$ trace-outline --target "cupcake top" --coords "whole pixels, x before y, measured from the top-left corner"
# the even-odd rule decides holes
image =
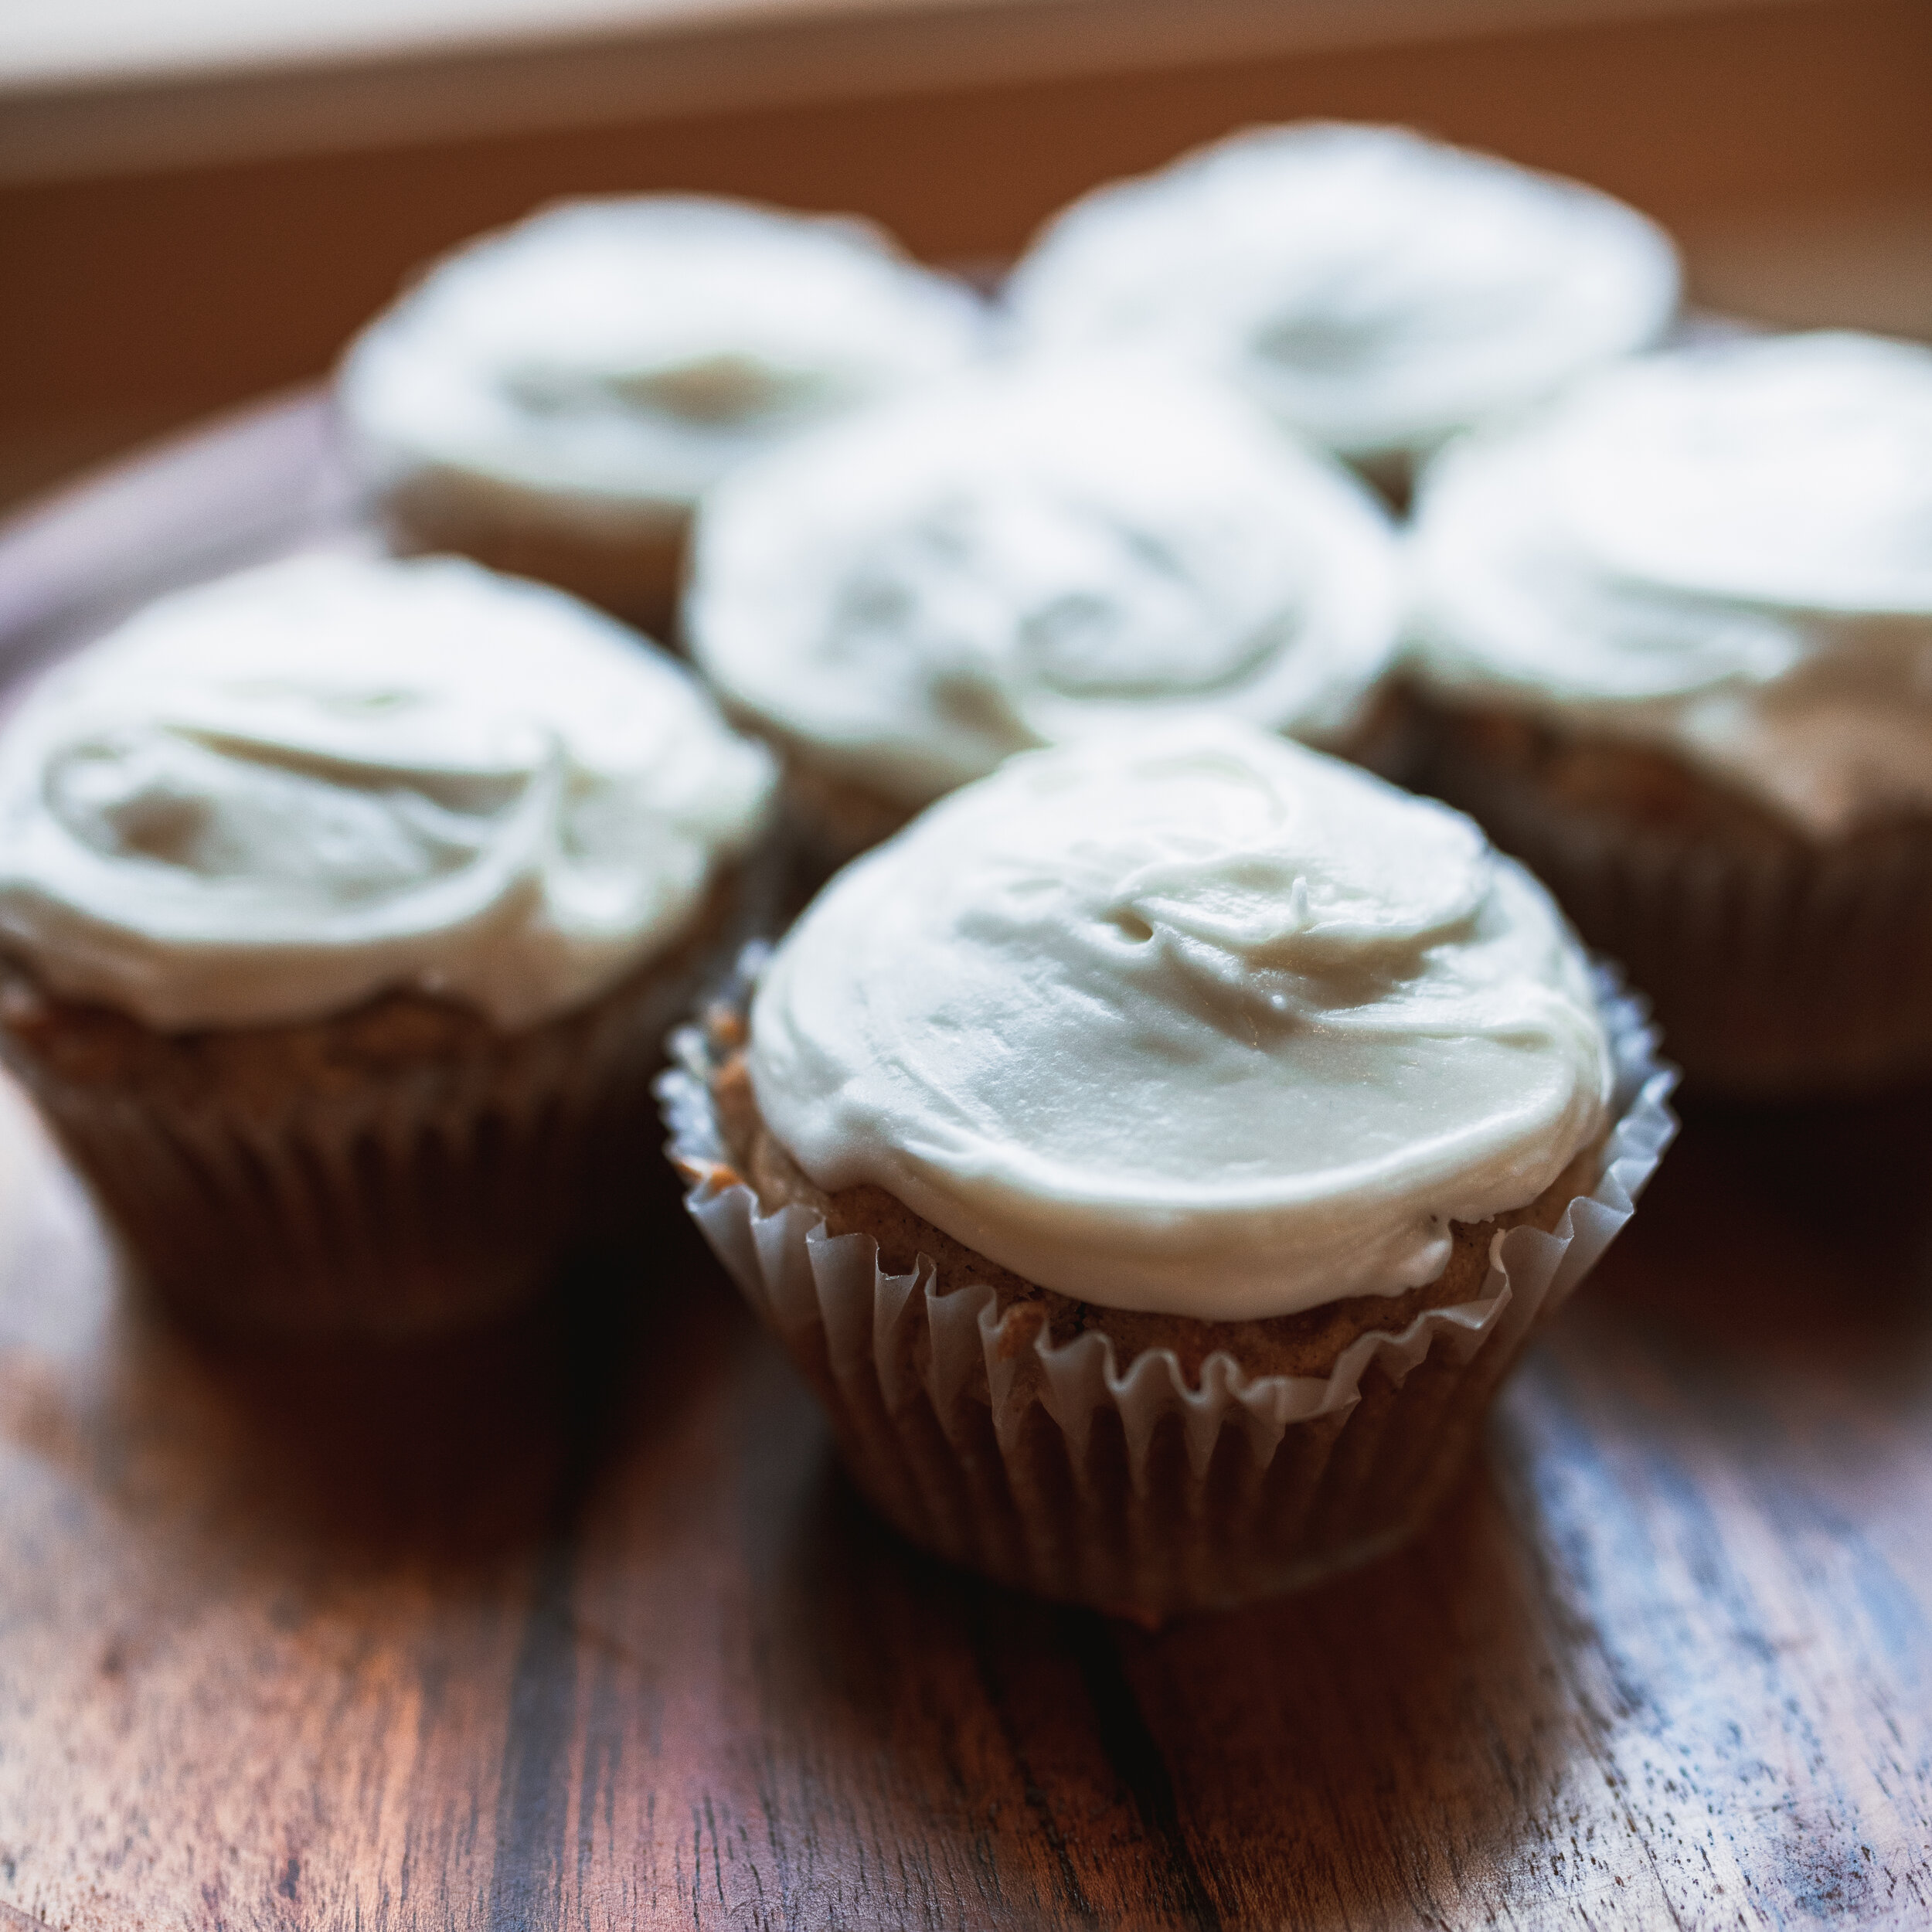
[[[1529,706],[1576,723],[1655,742],[1743,789],[1794,825],[1823,835],[1932,803],[1932,350],[1846,332],[1728,340],[1655,356],[1601,372],[1529,420],[1478,435],[1445,452],[1424,478],[1417,505],[1414,659],[1428,682],[1466,697]]]
[[[1450,1220],[1474,1223],[1535,1199],[1604,1126],[1611,1062],[1583,958],[1545,893],[1463,818],[1317,753],[1230,721],[1200,720],[1023,756],[944,802],[832,882],[770,959],[753,1005],[749,1070],[766,1121],[818,1186],[877,1183],[947,1233],[1036,1283],[1106,1306],[1223,1320],[1277,1316],[1352,1294],[1393,1294],[1435,1278],[1448,1260]]]
[[[1148,718],[1219,711],[1321,742],[1341,741],[1357,723],[1392,654],[1400,617],[1394,546],[1386,517],[1363,488],[1328,460],[1276,437],[1206,379],[1134,359],[1005,365],[877,408],[799,440],[733,475],[706,499],[699,520],[685,624],[694,657],[727,698],[817,761],[910,808],[991,770],[1012,752]]]
[[[628,631],[558,594],[444,559],[401,563],[329,556],[281,563],[163,599],[43,681],[0,730],[0,934],[59,995],[111,1005],[165,1030],[319,1019],[389,988],[410,988],[470,1003],[506,1029],[524,1026],[580,1002],[682,935],[721,861],[744,849],[760,825],[773,779],[767,755],[730,733],[689,675]]]
[[[1186,156],[1156,174],[1095,190],[1051,221],[1014,273],[1010,297],[1022,327],[1038,340],[1065,345],[1129,339],[1155,345],[1231,378],[1278,420],[1355,459],[1389,457],[1424,451],[1455,430],[1546,393],[1583,369],[1647,345],[1668,325],[1677,303],[1675,250],[1662,230],[1623,204],[1584,186],[1389,128],[1314,123],[1249,131]]]
[[[338,389],[352,442],[379,481],[431,465],[451,468],[540,492],[676,511],[734,463],[802,423],[959,366],[979,347],[982,308],[967,288],[906,260],[882,233],[852,219],[800,216],[724,199],[651,196],[566,202],[469,244],[438,264],[350,348]]]

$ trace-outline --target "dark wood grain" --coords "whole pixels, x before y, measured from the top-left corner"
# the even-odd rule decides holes
[[[1315,1594],[1154,1635],[998,1592],[907,1552],[845,1492],[811,1404],[675,1214],[638,1267],[563,1284],[554,1305],[510,1331],[403,1356],[238,1349],[169,1328],[124,1284],[87,1205],[10,1094],[0,1091],[0,1924],[70,1928],[1333,1927],[1783,1927],[1932,1923],[1932,1120],[1923,1097],[1835,1112],[1695,1114],[1630,1232],[1509,1389],[1481,1468],[1441,1522],[1405,1553]],[[97,624],[104,565],[121,595],[207,566],[205,552],[88,559],[116,526],[96,495],[35,524],[34,651]],[[314,417],[223,431],[271,474],[308,475],[321,448]],[[200,488],[236,498],[220,440],[199,449]],[[0,543],[0,610],[22,608],[21,551]],[[155,529],[139,471],[113,484],[136,531]]]

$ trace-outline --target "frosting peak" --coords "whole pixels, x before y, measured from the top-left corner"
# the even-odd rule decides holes
[[[1545,895],[1462,818],[1316,754],[1232,723],[1205,721],[1029,754],[951,798],[833,882],[771,959],[753,1006],[750,1070],[764,1117],[814,1180],[828,1189],[874,1181],[952,1235],[1036,1282],[1108,1305],[1229,1319],[1281,1314],[1355,1294],[1393,1294],[1434,1277],[1447,1259],[1449,1219],[1475,1221],[1535,1198],[1600,1126],[1607,1097],[1608,1053],[1581,957]]]
[[[700,515],[686,628],[706,673],[740,705],[849,776],[910,805],[991,770],[1009,753],[1149,716],[1223,709],[1315,739],[1340,737],[1357,722],[1391,652],[1399,614],[1394,546],[1385,515],[1345,471],[1267,434],[1233,398],[1203,379],[1123,359],[1006,365],[851,418],[736,473],[707,498]]]
[[[1359,971],[1378,978],[1469,920],[1488,887],[1488,862],[1480,835],[1468,821],[1444,814],[1418,816],[1399,850],[1378,850],[1378,816],[1321,812],[1320,798],[1288,793],[1236,757],[1192,747],[1161,757],[1144,756],[1138,767],[1145,789],[1101,838],[1075,849],[1074,858],[1117,874],[1111,892],[1103,881],[1094,895],[1097,917],[1177,951],[1212,947],[1250,972]],[[1197,808],[1193,818],[1175,814],[1182,801]]]
[[[680,935],[719,861],[743,849],[759,825],[772,778],[764,754],[729,733],[687,675],[631,634],[561,595],[446,560],[400,563],[331,556],[276,564],[161,600],[37,686],[0,735],[0,928],[61,993],[107,1002],[165,1029],[247,1025],[322,1016],[393,985],[447,993],[516,1027],[578,1003]]]

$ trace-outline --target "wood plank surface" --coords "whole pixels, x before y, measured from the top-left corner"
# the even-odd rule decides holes
[[[563,1284],[553,1304],[504,1333],[381,1357],[213,1345],[170,1328],[124,1281],[84,1199],[11,1094],[0,1090],[0,1928],[213,1928],[1790,1927],[1932,1923],[1932,1122],[1922,1095],[1831,1111],[1695,1112],[1629,1232],[1509,1389],[1478,1469],[1441,1520],[1404,1553],[1310,1595],[1151,1634],[980,1585],[905,1549],[847,1494],[809,1398],[750,1322],[672,1203],[635,1266]],[[298,408],[241,423],[0,536],[0,647],[43,656],[138,588],[114,529],[140,530],[154,582],[213,566],[151,534],[253,500],[269,548],[336,527],[341,505],[270,516],[260,478],[315,474],[317,420]]]

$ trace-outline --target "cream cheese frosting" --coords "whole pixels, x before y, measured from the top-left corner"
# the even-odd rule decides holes
[[[1932,807],[1932,349],[1847,332],[1712,342],[1604,370],[1529,419],[1475,436],[1444,452],[1423,478],[1414,525],[1414,661],[1427,681],[1448,692],[1530,706],[1579,726],[1656,743],[1737,787],[1804,832],[1828,838],[1893,813]]]
[[[1314,123],[1250,131],[1193,153],[1151,175],[1104,187],[1075,202],[1048,225],[1014,272],[1009,300],[1032,338],[1060,347],[1119,340],[1151,343],[1233,380],[1278,420],[1353,458],[1369,461],[1424,451],[1454,430],[1547,393],[1584,368],[1647,345],[1668,326],[1679,299],[1675,251],[1662,230],[1624,204],[1580,185],[1387,128]]]
[[[655,507],[672,519],[729,467],[800,425],[959,366],[980,348],[982,306],[965,287],[903,258],[882,233],[850,218],[801,216],[726,200],[667,196],[569,202],[468,245],[440,262],[351,347],[337,389],[352,445],[379,484],[440,468],[522,491],[580,499],[587,515]]]
[[[164,598],[42,681],[0,731],[0,934],[62,995],[109,1004],[165,1030],[319,1019],[388,988],[411,988],[474,1005],[505,1029],[521,1028],[581,1002],[682,935],[722,862],[743,851],[760,828],[774,780],[768,754],[730,732],[692,679],[629,632],[561,594],[446,559],[405,563],[330,555],[283,562]]]
[[[1612,1061],[1583,959],[1545,892],[1463,818],[1314,752],[1230,721],[1203,720],[1026,754],[944,801],[834,880],[769,960],[753,1003],[749,1066],[761,1114],[811,1179],[828,1190],[872,1182],[956,1238],[1036,1283],[1107,1306],[1226,1320],[1277,1316],[1352,1294],[1393,1294],[1435,1278],[1448,1260],[1451,1220],[1473,1223],[1533,1199],[1604,1127]]]
[[[1011,363],[874,408],[793,443],[723,481],[701,507],[684,625],[693,655],[727,699],[822,765],[910,807],[990,771],[1012,752],[1151,717],[1225,711],[1317,742],[1339,742],[1359,723],[1395,649],[1401,604],[1395,543],[1386,516],[1363,487],[1328,459],[1274,436],[1237,400],[1205,379],[1133,359]]]

